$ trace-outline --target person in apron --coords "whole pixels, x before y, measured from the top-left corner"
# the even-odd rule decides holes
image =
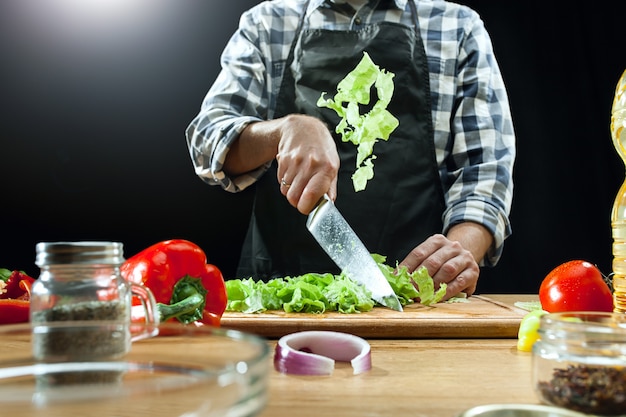
[[[244,172],[268,159],[273,160],[267,171],[257,180],[251,221],[237,275],[243,277],[250,276],[264,280],[313,272],[340,272],[335,264],[319,246],[306,228],[306,216],[326,192],[371,253],[385,255],[389,264],[401,263],[413,271],[423,264],[437,283],[448,283],[447,298],[462,292],[474,293],[479,273],[478,263],[492,243],[492,234],[480,224],[469,222],[455,225],[443,236],[442,216],[446,207],[435,154],[428,66],[414,2],[409,1],[412,25],[384,22],[370,24],[357,30],[326,30],[309,28],[305,6],[285,66],[272,120],[251,123],[232,146],[224,163],[224,171],[233,174]],[[323,91],[334,95],[338,84],[360,61],[365,51],[378,66],[394,74],[395,91],[388,109],[400,122],[387,141],[378,141],[373,148],[376,156],[373,178],[363,191],[354,192],[351,176],[355,169],[356,146],[345,142],[333,131],[339,119],[333,110],[317,107],[317,101]],[[328,1],[329,7],[342,7]]]

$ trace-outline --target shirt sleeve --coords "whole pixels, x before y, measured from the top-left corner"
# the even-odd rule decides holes
[[[466,26],[457,63],[456,74],[457,85],[450,124],[452,144],[450,155],[446,158],[443,181],[447,204],[444,214],[445,231],[457,223],[472,221],[485,226],[494,235],[494,242],[481,264],[489,266],[495,265],[502,253],[504,241],[512,232],[508,217],[512,201],[513,184],[512,173],[515,156],[515,139],[508,99],[502,76],[494,55],[491,40],[481,20],[476,14]]]
[[[232,144],[249,123],[266,119],[268,103],[266,65],[261,53],[259,34],[253,12],[246,12],[241,17],[238,30],[230,39],[221,56],[221,71],[205,97],[199,112],[186,129],[187,144],[196,174],[208,184],[220,186],[230,192],[238,192],[252,184],[267,170],[269,163],[245,174],[231,178],[224,173],[223,166],[227,154]]]

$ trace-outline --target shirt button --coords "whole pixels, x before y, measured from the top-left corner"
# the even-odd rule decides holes
[[[357,25],[361,25],[361,19],[360,17],[356,17],[354,21],[355,24]]]

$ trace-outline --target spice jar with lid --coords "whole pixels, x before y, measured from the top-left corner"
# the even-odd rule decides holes
[[[618,313],[594,312],[567,312],[547,314],[540,318],[539,339],[533,347],[533,365],[532,378],[535,390],[540,399],[546,403],[589,414],[604,416],[626,416],[626,315]]]
[[[117,358],[128,352],[132,338],[146,335],[131,335],[131,313],[132,297],[136,296],[142,303],[146,311],[146,321],[154,325],[154,332],[157,328],[156,305],[154,297],[148,288],[128,282],[121,277],[119,268],[124,261],[122,242],[43,242],[36,245],[36,263],[42,272],[31,288],[30,317],[33,333],[33,353],[36,360],[50,362],[96,360]],[[74,322],[75,326],[67,326],[68,321]]]

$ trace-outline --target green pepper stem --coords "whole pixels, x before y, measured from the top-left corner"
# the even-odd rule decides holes
[[[205,301],[204,296],[198,293],[196,293],[173,304],[167,304],[157,303],[157,309],[160,319],[160,323],[172,318],[177,318],[182,322],[188,324],[187,320],[181,319],[183,315],[195,312],[199,309],[202,310],[203,304]]]

